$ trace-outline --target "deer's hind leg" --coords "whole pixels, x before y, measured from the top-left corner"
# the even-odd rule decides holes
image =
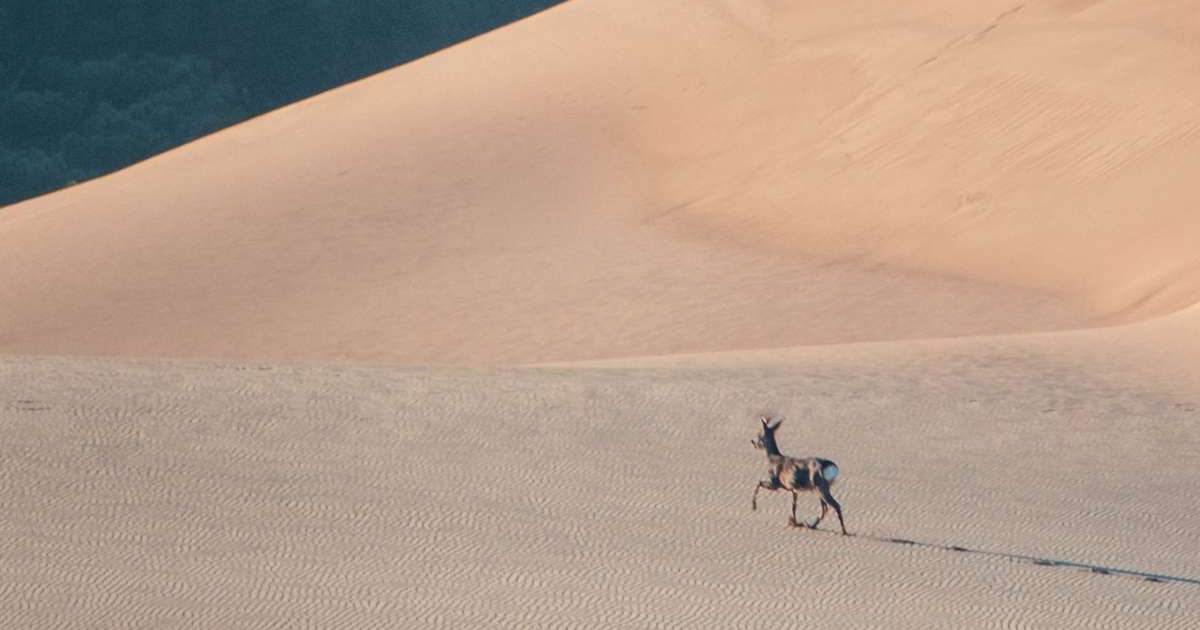
[[[822,499],[822,514],[813,525],[814,529],[824,515],[825,515],[829,506],[832,506],[837,514],[843,535],[848,535],[844,522],[841,506],[832,495],[827,481],[822,480],[816,485],[819,491]]]
[[[829,508],[829,505],[824,498],[820,498],[821,510],[821,514],[814,521],[810,526],[811,528],[816,529],[827,513]]]

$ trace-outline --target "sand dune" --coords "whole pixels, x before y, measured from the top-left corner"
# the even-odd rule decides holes
[[[1193,628],[1200,624],[1200,477],[1200,307],[1199,188],[1188,175],[1200,157],[1200,9],[1185,1],[890,2],[790,3],[764,0],[578,0],[411,64],[274,112],[98,180],[0,210],[0,626],[10,627],[1030,627]],[[850,538],[786,527],[787,496],[766,496],[752,513],[749,496],[766,466],[749,443],[765,410],[785,413],[784,451],[836,458]]]
[[[1068,328],[1162,314],[1197,301],[1196,191],[1185,175],[1200,153],[1193,9],[1188,3],[1060,4],[928,3],[921,8],[867,2],[823,8],[763,2],[581,0],[406,66],[272,113],[108,177],[0,212],[0,347],[8,352],[291,359],[509,363]]]

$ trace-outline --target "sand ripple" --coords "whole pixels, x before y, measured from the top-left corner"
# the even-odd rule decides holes
[[[1078,384],[1101,397],[1079,398],[1065,415],[1045,414],[1054,367],[1030,358],[1006,395],[965,366],[950,380],[943,365],[911,363],[903,370],[826,363],[792,368],[715,371],[519,369],[474,370],[260,367],[239,370],[225,364],[11,359],[0,361],[0,527],[0,621],[7,627],[118,627],[164,625],[192,627],[787,627],[800,623],[901,627],[1195,627],[1200,585],[1090,570],[1103,567],[1191,579],[1200,577],[1193,520],[1195,455],[1189,444],[1154,438],[1153,417],[1170,432],[1195,421],[1164,394],[1109,389],[1100,381]],[[847,476],[838,487],[854,538],[788,528],[786,496],[765,496],[753,513],[748,500],[763,463],[749,444],[752,412],[765,406],[805,409],[780,434],[785,447],[836,455]],[[1159,463],[1153,496],[1095,458],[1131,420],[1139,417],[1144,438],[1121,451],[1121,465],[1141,470]],[[1007,457],[1052,458],[1054,474],[1022,490],[1002,470]],[[939,379],[936,398],[909,388],[909,378]],[[816,514],[816,499],[805,497],[800,509]],[[1176,493],[1169,504],[1152,502],[1166,490]]]

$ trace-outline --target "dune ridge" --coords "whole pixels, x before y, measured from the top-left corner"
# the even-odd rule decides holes
[[[771,2],[580,0],[416,62],[252,120],[119,173],[0,211],[0,348],[7,352],[361,361],[516,363],[825,343],[1062,329],[1126,322],[1171,312],[1197,302],[1196,189],[1182,176],[1199,152],[1194,40],[1186,36],[1197,12],[1187,4],[931,3],[898,8],[874,1],[836,7],[793,7]]]
[[[1200,625],[1200,478],[1200,290],[1195,207],[1200,8],[1179,0],[786,3],[773,0],[575,0],[472,41],[242,124],[99,180],[0,210],[0,626],[10,627],[536,627],[1193,628]],[[789,498],[773,492],[752,512],[749,498],[767,463],[749,443],[761,412],[787,415],[780,437],[785,453],[835,458],[849,537],[788,527]],[[817,501],[804,496],[802,517],[815,517]]]

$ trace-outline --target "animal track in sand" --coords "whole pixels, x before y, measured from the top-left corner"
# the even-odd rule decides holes
[[[906,538],[850,533],[848,537],[885,543],[917,547],[926,549],[957,552],[1029,563],[1040,566],[1076,568],[1099,575],[1112,575],[1139,579],[1157,583],[1176,583],[1200,585],[1200,579],[1195,578],[1106,566],[1078,561],[1055,559],[1015,553],[993,551],[954,544],[946,544],[914,540]],[[834,531],[817,529],[801,525],[795,528],[829,534],[838,534]]]
[[[31,412],[46,411],[50,409],[49,405],[33,399],[19,399],[10,404],[11,409],[18,411]]]

